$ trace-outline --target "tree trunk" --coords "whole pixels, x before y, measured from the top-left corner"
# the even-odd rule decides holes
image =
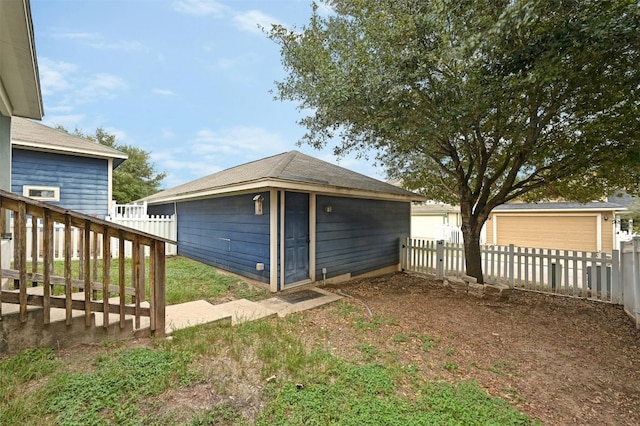
[[[471,226],[463,224],[462,229],[464,243],[466,267],[466,274],[476,278],[479,285],[484,283],[481,260],[480,241],[480,236],[481,226]]]

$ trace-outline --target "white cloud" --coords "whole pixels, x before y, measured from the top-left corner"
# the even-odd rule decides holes
[[[163,129],[165,128],[161,129],[161,138],[164,139],[172,139],[175,137],[175,133],[169,129]]]
[[[186,182],[215,173],[224,168],[217,165],[214,156],[203,156],[193,157],[187,154],[180,152],[182,150],[170,150],[168,151],[154,151],[150,153],[150,158],[156,166],[157,170],[167,173],[166,177],[163,181],[163,188],[171,188]]]
[[[115,75],[107,73],[99,73],[93,75],[81,88],[71,95],[76,104],[81,104],[96,101],[100,99],[111,99],[116,96],[115,92],[126,87],[125,81]]]
[[[151,157],[158,169],[167,173],[167,177],[163,182],[164,188],[170,188],[186,182],[215,173],[221,170],[282,152],[287,150],[285,141],[282,136],[276,133],[272,133],[260,127],[237,126],[219,131],[204,129],[197,132],[195,138],[169,150],[153,151]],[[171,137],[175,136],[172,132],[168,131]]]
[[[61,126],[71,132],[75,130],[76,128],[81,129],[81,124],[86,118],[84,114],[70,114],[66,115],[46,115],[41,123],[51,127]]]
[[[111,41],[101,40],[93,43],[89,43],[90,46],[94,48],[101,49],[121,50],[128,51],[137,51],[146,50],[145,46],[141,43],[136,41]]]
[[[166,89],[153,88],[153,93],[160,95],[167,96],[171,96],[176,94],[173,91]]]
[[[60,61],[55,61],[42,57],[39,61],[39,71],[42,90],[47,106],[47,111],[58,112],[71,112],[79,105],[104,99],[111,99],[115,97],[118,91],[126,88],[126,84],[122,78],[113,74],[105,73],[99,73],[91,75],[86,74],[74,64]],[[50,105],[49,97],[56,99],[55,104]]]
[[[233,17],[233,21],[236,27],[242,31],[253,32],[253,33],[262,34],[262,29],[269,30],[273,24],[281,24],[278,20],[258,10],[250,10],[245,12],[239,13]]]
[[[122,50],[129,51],[134,51],[145,50],[145,46],[141,43],[136,41],[116,41],[108,40],[102,35],[98,33],[77,32],[73,32],[58,32],[53,35],[54,38],[62,39],[75,40],[82,44],[98,49]]]
[[[78,68],[75,64],[59,61],[54,61],[47,58],[41,58],[38,62],[41,87],[43,95],[51,95],[57,92],[65,91],[71,89],[71,84],[69,81],[69,75],[74,73]]]
[[[116,142],[121,143],[129,144],[130,145],[134,145],[130,139],[125,131],[112,127],[107,127],[103,129],[106,131],[106,132],[115,136]]]
[[[218,17],[222,16],[229,8],[215,0],[180,0],[173,2],[173,9],[181,13],[202,16],[212,15]]]
[[[215,63],[215,68],[222,70],[227,70],[235,68],[239,65],[248,64],[255,64],[259,62],[260,58],[256,55],[252,53],[248,53],[233,57],[226,57],[218,59]]]
[[[321,1],[322,2],[316,3],[318,12],[321,16],[327,16],[335,14],[335,12],[332,6],[325,2]]]
[[[261,153],[276,153],[285,149],[287,143],[282,136],[276,133],[271,133],[261,127],[243,126],[237,126],[218,132],[207,129],[199,130],[193,147],[194,153],[203,154],[214,153],[231,154],[249,157],[247,154]]]

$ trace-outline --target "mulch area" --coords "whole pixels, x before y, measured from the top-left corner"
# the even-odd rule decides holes
[[[382,353],[393,353],[400,365],[417,365],[425,377],[441,380],[475,380],[491,394],[506,399],[519,410],[547,424],[614,425],[640,425],[640,332],[620,306],[572,298],[554,296],[531,292],[515,291],[507,301],[491,301],[451,291],[440,281],[427,276],[398,273],[381,277],[357,280],[327,288],[353,297],[343,299],[366,316],[369,310],[376,316],[392,320],[381,322],[378,328],[364,331],[352,329],[351,321],[331,307],[306,312],[304,319],[308,332],[321,330],[320,337],[336,355],[357,356],[363,341],[368,341]],[[427,335],[434,347],[428,350],[418,348]]]

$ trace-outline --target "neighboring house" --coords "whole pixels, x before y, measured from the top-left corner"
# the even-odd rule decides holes
[[[414,204],[411,211],[411,236],[417,238],[424,238],[440,240],[444,240],[450,242],[455,242],[461,222],[461,215],[459,207],[441,203],[433,202],[424,202],[426,203]]]
[[[618,245],[616,234],[619,229],[620,214],[628,209],[622,205],[610,202],[575,203],[569,202],[541,202],[539,203],[512,203],[499,206],[494,209],[485,225],[487,244],[504,245],[512,244],[523,247],[571,250],[593,252],[609,252]]]
[[[411,201],[423,201],[423,197],[397,187],[297,152],[292,151],[222,171],[146,198],[149,214],[177,214],[178,225],[177,236],[179,254],[269,284],[271,291],[278,291],[295,285],[324,280],[338,281],[365,274],[381,273],[397,270],[399,265],[399,243],[401,237],[410,235]]]
[[[22,118],[14,117],[12,121],[12,154],[13,158],[11,192],[22,195],[96,217],[103,218],[109,213],[112,196],[112,171],[127,158],[126,154],[95,142]]]

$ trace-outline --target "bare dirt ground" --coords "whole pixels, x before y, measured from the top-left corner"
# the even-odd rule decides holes
[[[369,338],[380,351],[384,347],[399,354],[398,363],[419,365],[423,374],[446,380],[475,380],[491,394],[506,399],[519,410],[547,424],[558,425],[640,425],[640,333],[620,306],[528,292],[515,291],[506,302],[489,301],[465,294],[455,293],[433,278],[406,274],[395,274],[390,276],[352,281],[332,289],[354,297],[345,302],[368,306],[373,314],[397,320],[369,332]],[[337,355],[358,350],[353,347],[359,340],[339,316],[327,308],[307,312],[305,319],[308,327],[319,327],[325,330],[325,341]],[[433,350],[411,351],[411,339],[426,335],[433,339]],[[411,337],[402,343],[398,335]],[[405,343],[407,351],[398,350]]]

